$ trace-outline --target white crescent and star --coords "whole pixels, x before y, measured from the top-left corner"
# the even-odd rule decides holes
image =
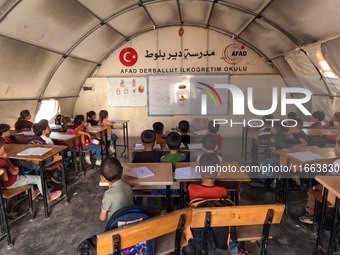
[[[123,56],[124,61],[129,62],[131,62],[131,60],[127,60],[126,55],[129,54],[133,54],[130,52],[125,52]],[[134,56],[133,55],[133,57],[134,57]]]

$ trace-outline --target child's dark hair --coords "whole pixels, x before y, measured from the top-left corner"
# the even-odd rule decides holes
[[[61,125],[62,116],[63,115],[60,114],[56,115],[55,120],[55,124],[57,125]]]
[[[172,132],[167,135],[166,140],[167,145],[170,150],[178,150],[180,148],[181,142],[181,136],[176,132]]]
[[[89,111],[89,113],[88,111],[86,115],[87,117],[87,122],[89,122],[92,118],[92,117],[96,115],[95,111]]]
[[[144,144],[150,144],[155,142],[156,138],[156,133],[152,130],[144,130],[141,134],[141,139]]]
[[[164,127],[163,123],[159,122],[155,122],[153,125],[153,129],[156,134],[162,134]]]
[[[289,120],[290,119],[294,119],[294,120],[297,118],[297,114],[294,112],[289,112],[287,116]]]
[[[319,121],[321,121],[325,119],[325,114],[324,113],[320,111],[317,111],[313,113],[312,116],[314,118],[318,120]]]
[[[0,124],[0,135],[1,137],[3,133],[8,131],[9,129],[10,131],[10,126],[7,124]]]
[[[37,136],[41,136],[43,131],[49,126],[48,121],[45,119],[40,120],[37,124],[36,122],[33,126],[33,131]]]
[[[100,168],[101,174],[107,181],[112,182],[116,181],[120,179],[121,179],[122,174],[123,170],[122,166],[120,162],[117,158],[111,157],[107,158],[105,158],[102,162]]]
[[[105,119],[106,119],[108,115],[108,111],[104,110],[101,110],[99,114],[99,121],[101,122]]]
[[[205,153],[200,157],[199,162],[199,167],[202,178],[208,179],[212,179],[216,178],[218,173],[216,167],[220,165],[220,162],[217,155],[214,153]]]
[[[340,122],[340,112],[336,112],[334,115],[334,117],[335,117],[337,122]]]
[[[0,148],[4,146],[5,144],[6,143],[4,138],[0,137]]]
[[[209,121],[208,125],[208,129],[211,134],[215,134],[219,131],[220,125],[217,123],[214,124],[214,121],[212,120],[210,121]]]
[[[15,124],[15,128],[16,130],[20,130],[20,127],[22,122],[26,117],[30,115],[30,112],[28,110],[24,110],[20,112],[20,116]]]
[[[80,126],[85,119],[83,115],[77,115],[76,117],[75,115],[74,122],[74,123],[76,127]]]
[[[270,114],[271,115],[267,115],[263,116],[263,118],[264,124],[269,125],[273,122],[270,120],[274,119],[274,116]],[[269,121],[266,121],[267,118]]]
[[[211,150],[215,150],[215,149],[217,145],[217,141],[215,136],[214,135],[210,135],[208,134],[203,137],[202,143],[205,149],[210,151]]]
[[[181,120],[183,121],[180,121],[178,125],[178,129],[183,133],[187,133],[189,129],[189,122],[185,120]]]
[[[296,128],[301,130],[303,127],[303,121],[301,119],[297,119],[295,120],[297,123],[296,127],[295,125]]]

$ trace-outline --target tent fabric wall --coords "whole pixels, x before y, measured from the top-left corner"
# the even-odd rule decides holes
[[[190,26],[202,28],[227,35],[243,43],[270,63],[287,78],[292,74],[283,62],[285,57],[311,44],[322,44],[323,57],[339,75],[339,65],[337,61],[339,53],[338,44],[340,32],[338,11],[340,6],[340,1],[336,0],[284,0],[280,1],[264,0],[209,0],[203,1],[169,0],[165,1],[155,0],[130,0],[122,1],[100,0],[96,1],[88,0],[1,0],[0,5],[0,95],[0,100],[25,99],[36,99],[35,105],[40,100],[51,97],[77,96],[85,80],[95,72],[120,46],[138,36],[147,32],[173,26]],[[311,61],[314,57],[313,53],[306,50],[308,57],[288,61],[295,73],[299,67],[310,67]],[[337,93],[329,83],[329,90],[317,83],[307,85],[316,93]],[[312,75],[303,68],[297,76]],[[316,71],[315,78],[320,78]],[[1,116],[0,121],[5,121]]]

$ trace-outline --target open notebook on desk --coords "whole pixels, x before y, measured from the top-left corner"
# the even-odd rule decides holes
[[[182,168],[176,168],[175,171],[175,178],[176,180],[189,179],[201,179],[201,176],[196,172],[195,168],[189,167],[184,167]]]
[[[47,152],[51,150],[52,150],[52,148],[36,147],[31,147],[33,148],[29,148],[17,154],[19,156],[34,156],[32,155],[37,156],[35,155],[41,156]]]
[[[138,144],[138,142],[135,146],[135,150],[144,150],[145,148],[142,144]],[[161,145],[159,144],[155,144],[153,148],[155,150],[160,150],[161,149]]]
[[[123,175],[128,176],[130,176],[139,179],[153,176],[155,175],[148,167],[144,166],[132,168],[123,165],[124,169]]]
[[[36,134],[32,131],[23,131],[19,133],[16,134],[20,135],[24,135],[29,136],[34,135]]]
[[[202,143],[191,143],[189,144],[188,145],[189,149],[192,150],[201,150],[202,148]]]

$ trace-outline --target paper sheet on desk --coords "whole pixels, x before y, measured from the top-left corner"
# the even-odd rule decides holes
[[[306,152],[299,152],[286,154],[301,161],[309,161],[321,159],[325,159],[326,158],[318,154],[308,151]]]
[[[189,167],[185,167],[183,168],[176,168],[175,171],[175,178],[176,180],[187,179],[201,179],[201,177],[195,170],[195,168]]]
[[[32,131],[24,131],[20,133],[16,133],[19,135],[26,135],[27,136],[34,135],[36,134]]]
[[[51,148],[35,147],[31,147],[33,148],[29,148],[17,154],[19,156],[31,156],[35,155],[40,156],[53,149]]]
[[[143,167],[130,168],[128,169],[124,168],[124,175],[133,177],[139,179],[148,177],[156,175],[150,170],[150,169],[145,166],[141,166]]]
[[[188,144],[189,149],[192,150],[198,150],[202,149],[202,143],[190,143],[192,144]]]
[[[87,130],[90,131],[96,131],[101,129],[101,127],[88,127]]]
[[[53,135],[52,138],[53,139],[65,140],[75,137],[75,135],[69,135],[60,134],[56,135]]]
[[[143,150],[146,148],[141,144],[136,144],[135,146],[135,150]],[[161,149],[161,145],[159,144],[155,144],[153,148],[155,150],[160,150]]]

